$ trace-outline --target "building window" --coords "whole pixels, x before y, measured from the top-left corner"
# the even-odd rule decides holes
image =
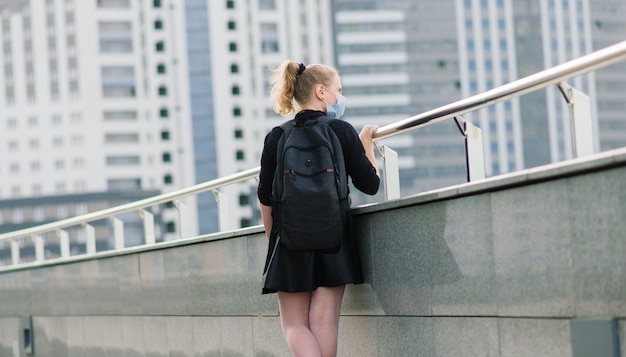
[[[24,219],[24,216],[22,208],[14,208],[12,212],[12,222],[15,223],[22,223]]]
[[[156,8],[161,8],[162,6],[162,1],[160,0],[153,0],[153,7]]]
[[[135,84],[134,67],[128,66],[108,66],[101,68],[102,88],[102,93],[105,98],[128,98],[135,97]]]
[[[227,26],[228,30],[236,30],[236,22],[231,20],[230,22],[229,20]]]
[[[116,134],[105,134],[105,142],[108,143],[132,143],[139,142],[139,135],[136,133],[120,133]]]
[[[249,195],[244,194],[240,194],[239,197],[239,205],[241,206],[245,206],[249,205],[249,200],[250,202]]]
[[[31,165],[31,171],[36,172],[40,171],[40,163],[36,161],[32,161],[30,167]]]
[[[161,20],[155,20],[154,23],[154,29],[157,30],[162,30],[163,28],[163,21]]]
[[[243,161],[245,158],[245,154],[243,150],[237,150],[236,153],[236,160],[239,161]]]
[[[165,74],[166,72],[166,68],[165,64],[161,64],[163,63],[157,65],[157,73],[160,74]]]
[[[166,152],[162,154],[162,161],[166,163],[171,162],[172,160],[171,153],[167,152]]]
[[[57,218],[61,219],[64,218],[68,217],[69,211],[67,206],[65,205],[58,205],[57,208]]]
[[[64,168],[64,161],[62,160],[55,160],[54,164],[55,170],[63,170]]]
[[[166,108],[161,108],[159,112],[160,118],[168,118],[169,116],[169,110]]]
[[[98,0],[97,3],[99,8],[129,8],[130,6],[130,0]]]
[[[88,213],[88,207],[86,203],[77,203],[74,210],[76,215],[80,215]]]
[[[263,10],[275,10],[276,8],[275,0],[259,0],[259,8]]]
[[[161,139],[164,141],[166,141],[170,140],[170,135],[169,131],[162,131],[161,134]]]
[[[261,47],[262,53],[277,53],[279,50],[278,32],[278,28],[276,23],[261,23],[260,27],[261,33],[260,32],[261,42]]]
[[[83,158],[74,158],[73,163],[73,167],[76,168],[84,168],[85,166],[85,159]]]
[[[99,22],[99,37],[100,53],[129,53],[133,51],[132,36],[132,27],[130,22]]]
[[[167,88],[164,86],[159,86],[158,91],[159,96],[167,96]]]
[[[85,181],[83,180],[79,180],[74,182],[74,191],[77,192],[85,192],[87,188],[87,185]]]
[[[53,138],[53,146],[55,147],[59,147],[63,146],[63,138],[61,137],[57,137]]]
[[[57,82],[54,82],[50,84],[50,91],[51,99],[56,102],[57,101],[59,100],[59,87]]]
[[[163,178],[163,183],[166,184],[172,184],[173,182],[173,176],[170,174],[165,174]]]
[[[140,157],[135,155],[130,155],[132,156],[107,156],[106,161],[107,166],[136,166],[140,164]]]
[[[241,129],[235,129],[234,133],[234,137],[237,139],[242,139],[243,137],[243,130]]]
[[[231,91],[232,95],[240,95],[240,87],[238,85],[234,85],[231,87]]]
[[[103,117],[104,121],[136,121],[137,119],[137,113],[133,111],[106,111],[103,113]]]
[[[164,52],[165,50],[165,45],[163,41],[160,41],[155,44],[155,50],[158,52]]]
[[[233,0],[227,0],[226,3],[226,8],[229,9],[234,9],[235,7],[235,1]]]
[[[33,209],[33,218],[34,220],[39,222],[44,220],[45,218],[45,212],[43,207],[39,206],[35,206]],[[41,187],[39,185],[39,192],[41,191]],[[35,186],[33,186],[33,191],[35,191]]]
[[[84,138],[83,136],[79,134],[74,134],[76,135],[72,135],[71,140],[72,146],[82,146],[84,143]]]
[[[251,220],[248,218],[243,218],[240,220],[240,224],[241,228],[245,228],[251,226]]]
[[[141,189],[141,178],[127,178],[125,179],[111,179],[107,180],[107,190],[112,191],[121,191],[134,190]]]
[[[237,52],[237,44],[234,42],[230,42],[229,45],[229,51],[232,52]]]
[[[37,126],[38,122],[37,117],[29,117],[28,120],[28,125],[32,127]]]
[[[234,74],[237,73],[239,73],[239,68],[238,64],[231,64],[230,68],[230,72]]]
[[[169,233],[175,233],[176,231],[176,223],[171,221],[166,223],[166,232]]]
[[[234,107],[233,110],[233,116],[236,117],[241,117],[242,115],[242,109],[239,107]]]
[[[81,113],[74,112],[76,113],[72,113],[70,119],[72,123],[77,123],[82,122],[82,117]]]

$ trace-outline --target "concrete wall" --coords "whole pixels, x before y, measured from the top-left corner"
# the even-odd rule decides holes
[[[607,326],[617,320],[615,329],[599,333],[594,357],[626,355],[626,169],[626,149],[582,160],[527,171],[354,210],[361,235],[366,284],[349,287],[344,301],[340,332],[340,356],[581,356],[585,353],[572,335],[593,336],[590,320],[598,319]],[[290,356],[280,330],[275,295],[260,296],[261,272],[267,244],[258,227],[245,230],[157,246],[148,250],[132,248],[124,255],[103,255],[94,259],[0,273],[0,356],[22,356],[21,315],[33,315],[36,356]]]

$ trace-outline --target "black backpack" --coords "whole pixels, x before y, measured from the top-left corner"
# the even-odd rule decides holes
[[[347,176],[341,143],[329,124],[333,119],[323,116],[300,123],[292,119],[281,125],[284,133],[279,140],[277,148],[277,164],[272,189],[272,199],[278,214],[274,215],[280,242],[288,248],[295,250],[306,250],[329,249],[336,247],[341,243],[346,227],[349,206]]]

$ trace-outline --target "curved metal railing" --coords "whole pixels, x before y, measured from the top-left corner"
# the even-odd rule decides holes
[[[14,268],[40,264],[46,261],[56,262],[60,260],[83,259],[85,255],[70,255],[68,236],[63,229],[76,226],[82,226],[86,233],[87,256],[96,254],[94,229],[88,223],[105,219],[112,219],[114,225],[120,224],[115,217],[122,214],[135,211],[143,218],[146,245],[155,244],[154,227],[150,228],[154,223],[152,214],[146,211],[146,208],[168,202],[175,202],[185,197],[209,191],[215,192],[218,188],[258,177],[259,167],[168,193],[91,213],[86,214],[8,233],[0,234],[0,243],[11,242],[11,260],[8,264],[0,262],[0,271]],[[490,90],[408,118],[379,128],[374,134],[374,139],[379,140],[451,118],[538,90],[566,79],[604,67],[626,59],[626,40],[614,45]],[[44,241],[42,234],[58,233],[61,256],[53,259],[46,259],[44,252]],[[35,259],[24,263],[20,256],[20,241],[31,238],[35,245]],[[116,249],[124,249],[124,237],[115,236]],[[183,205],[177,207],[180,214],[184,212]],[[113,230],[117,235],[124,230]],[[183,235],[181,230],[181,238],[188,238]]]

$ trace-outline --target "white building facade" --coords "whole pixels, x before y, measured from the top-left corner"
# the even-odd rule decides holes
[[[17,2],[2,8],[0,16],[1,29],[0,36],[0,133],[0,199],[14,199],[96,192],[150,191],[167,192],[194,184],[193,153],[188,86],[184,8],[176,1],[92,0],[31,0]],[[169,222],[161,239],[174,237],[177,229],[175,209],[166,209],[162,214],[165,222]],[[195,211],[195,201],[191,200],[187,204]]]
[[[206,2],[209,41],[211,57],[210,68],[212,81],[213,115],[215,127],[215,149],[218,153],[217,176],[221,177],[259,166],[264,137],[272,128],[286,120],[274,112],[268,96],[270,68],[276,68],[285,60],[290,59],[307,64],[316,63],[333,64],[332,18],[328,16],[330,9],[330,0],[262,0],[256,1],[222,0]],[[226,187],[220,191],[228,197],[230,209],[230,229],[259,223],[258,203],[256,196],[257,181],[251,181]]]

